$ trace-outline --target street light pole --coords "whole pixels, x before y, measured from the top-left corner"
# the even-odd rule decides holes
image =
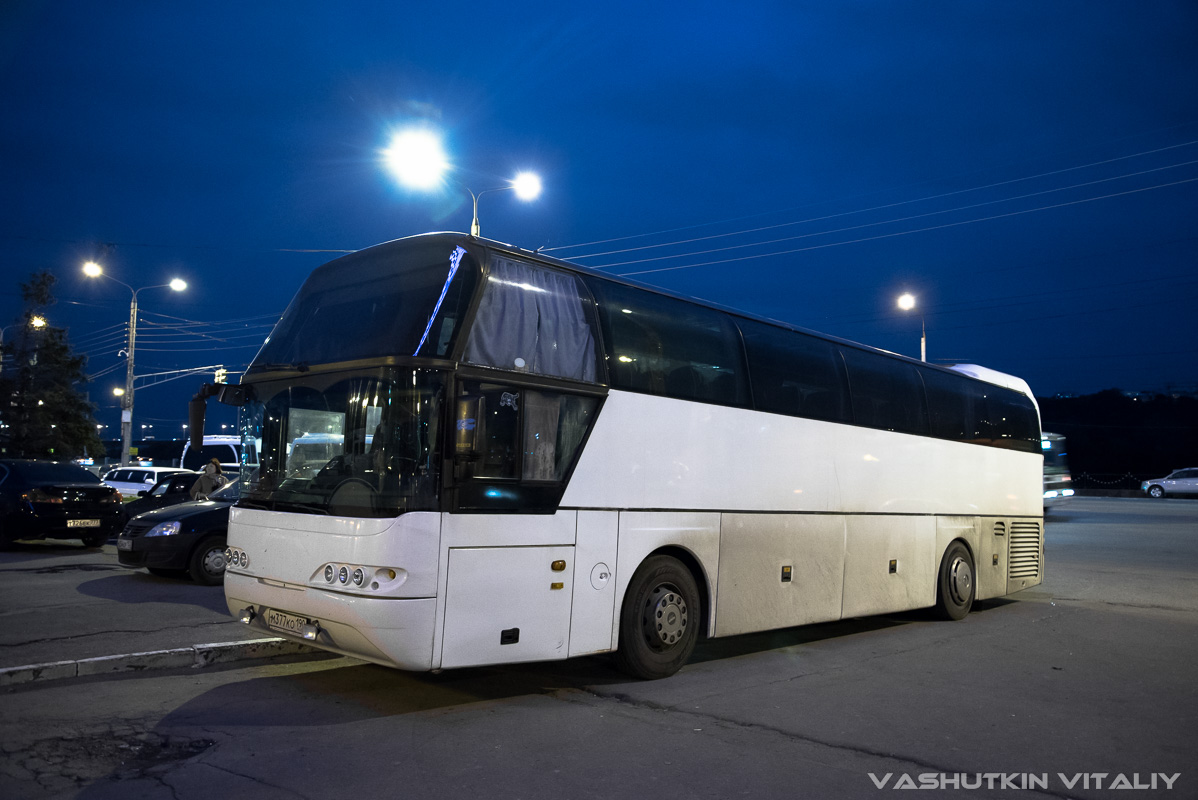
[[[473,202],[473,217],[471,227],[471,236],[476,238],[480,237],[480,225],[478,215],[478,198],[485,193],[509,190],[515,191],[518,197],[524,200],[532,200],[538,196],[542,188],[539,177],[529,172],[524,172],[517,175],[508,186],[498,187],[483,190],[475,194],[469,187],[461,186],[471,195]]]
[[[121,465],[127,467],[130,463],[130,456],[132,432],[132,417],[134,401],[134,361],[138,308],[137,295],[139,290],[132,290],[132,298],[130,308],[126,379],[125,391],[122,397],[121,428],[122,443],[121,458]]]
[[[82,269],[87,277],[105,277],[122,285],[131,291],[130,317],[128,330],[127,363],[125,389],[121,396],[121,434],[122,438],[121,465],[127,467],[130,463],[130,456],[132,436],[135,380],[134,365],[138,310],[138,293],[144,289],[169,288],[175,291],[184,291],[187,287],[187,283],[178,278],[172,279],[169,283],[139,288],[135,289],[129,285],[104,273],[101,267],[94,262],[87,262]]]
[[[442,185],[444,174],[450,170],[451,166],[438,135],[430,129],[419,127],[398,132],[392,139],[390,147],[382,151],[386,165],[402,185],[418,190],[432,190]],[[512,189],[521,200],[529,201],[538,197],[543,187],[540,178],[533,172],[520,172],[505,186],[485,189],[477,193],[460,182],[454,182],[471,196],[473,205],[471,236],[477,238],[481,235],[478,211],[478,199],[485,193]]]
[[[916,299],[911,293],[905,293],[897,299],[897,304],[899,308],[905,311],[910,311],[916,306]],[[926,363],[926,319],[921,309],[920,315],[921,317],[921,361]]]

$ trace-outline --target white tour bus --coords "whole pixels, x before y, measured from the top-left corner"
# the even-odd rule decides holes
[[[679,297],[501,244],[459,234],[427,234],[386,243],[337,259],[311,273],[238,386],[205,386],[192,403],[192,432],[201,433],[205,398],[242,406],[243,489],[230,517],[225,590],[230,612],[252,627],[377,663],[416,671],[551,659],[614,651],[620,668],[645,679],[671,675],[687,661],[698,639],[934,606],[953,620],[966,616],[974,600],[1002,596],[1042,582],[1042,461],[1038,409],[1024,381],[980,368],[946,369]]]

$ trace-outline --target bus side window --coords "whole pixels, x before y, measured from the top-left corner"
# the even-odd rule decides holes
[[[848,372],[854,424],[905,433],[924,434],[928,433],[928,422],[922,381],[914,365],[871,352],[841,346]]]
[[[797,331],[790,331],[747,320],[738,320],[745,344],[751,377],[755,406],[758,410],[830,421],[849,421],[851,417],[843,362],[832,343]]]
[[[594,417],[598,403],[597,398],[495,384],[467,383],[459,399],[455,437],[455,456],[459,464],[459,476],[466,478],[519,480],[526,482],[559,482],[565,478]]]
[[[729,316],[717,310],[705,308],[673,298],[648,293],[600,279],[587,278],[586,282],[598,301],[612,387],[683,399],[740,407],[749,407],[748,380],[738,333]]]

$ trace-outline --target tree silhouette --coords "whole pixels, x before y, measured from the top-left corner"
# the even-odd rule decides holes
[[[34,325],[35,318],[44,318],[43,310],[54,304],[53,288],[57,278],[45,270],[32,274],[28,281],[20,284],[25,307],[18,322],[5,330],[12,331],[4,340],[0,365],[0,454],[6,457],[68,460],[88,455],[102,458],[104,447],[97,433],[94,408],[79,388],[88,382],[84,370],[87,358],[72,354],[65,330],[48,324],[38,327]]]

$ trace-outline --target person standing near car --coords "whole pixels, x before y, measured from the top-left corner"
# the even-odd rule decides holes
[[[223,486],[227,482],[217,458],[212,458],[204,467],[201,475],[191,487],[190,494],[193,500],[206,500],[210,493]]]

